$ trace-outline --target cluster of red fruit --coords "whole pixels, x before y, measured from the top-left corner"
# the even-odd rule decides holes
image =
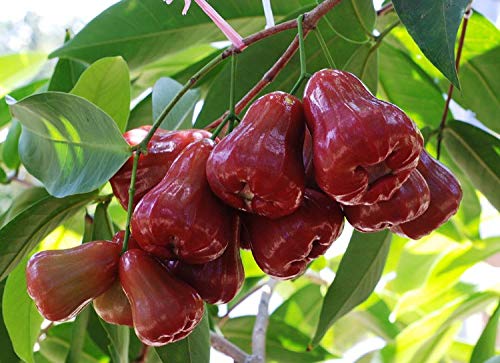
[[[283,92],[276,92],[263,96],[251,106],[239,126],[219,142],[212,141],[208,132],[200,130],[170,131],[158,130],[150,141],[147,154],[140,155],[131,225],[132,237],[127,251],[121,255],[124,232],[119,232],[112,241],[95,241],[66,251],[47,251],[36,254],[30,261],[27,271],[28,290],[45,318],[56,321],[71,318],[93,298],[96,311],[106,322],[134,326],[138,337],[147,345],[161,345],[181,339],[193,330],[202,317],[204,308],[202,300],[213,304],[229,302],[238,292],[245,278],[238,248],[250,248],[257,263],[266,274],[286,280],[302,274],[313,259],[323,254],[342,232],[345,216],[356,229],[367,232],[390,228],[393,232],[415,239],[427,234],[450,218],[457,210],[461,197],[460,186],[451,173],[424,151],[422,136],[412,121],[394,105],[376,99],[354,75],[342,71],[322,70],[308,81],[303,101]],[[132,170],[131,158],[111,180],[114,193],[125,208],[128,203],[128,191]],[[143,127],[124,134],[129,145],[137,145],[151,128]]]

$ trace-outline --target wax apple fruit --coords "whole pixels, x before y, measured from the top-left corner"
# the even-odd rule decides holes
[[[137,335],[144,344],[155,346],[167,344],[181,339],[188,335],[202,319],[204,310],[203,301],[192,287],[170,275],[163,265],[154,258],[138,248],[124,252],[120,260],[119,274],[121,283],[131,305],[134,327]]]
[[[392,196],[389,200],[379,202],[369,205],[344,206],[344,212],[349,223],[355,228],[363,232],[373,232],[382,230],[389,227],[409,221],[418,217],[424,213],[429,206],[430,200],[430,190],[423,176],[415,169],[405,182]]]
[[[430,191],[430,203],[427,209],[421,216],[408,222],[392,227],[391,231],[405,237],[413,239],[419,239],[428,234],[450,219],[458,210],[462,196],[462,191],[458,181],[451,172],[438,161],[434,159],[424,150],[421,154],[419,163],[417,168],[428,184]]]
[[[70,249],[45,251],[35,254],[28,263],[26,274],[28,293],[33,298],[38,309],[45,318],[52,321],[61,321],[69,319],[76,315],[86,304],[109,289],[117,277],[118,271],[118,264],[121,250],[118,245],[107,241],[94,241]]]
[[[304,120],[301,102],[293,96],[282,92],[273,92],[258,99],[249,109],[241,123],[233,132],[222,140],[215,148],[207,163],[207,177],[214,193],[225,202],[235,208],[271,218],[276,218],[293,213],[299,206],[303,195],[305,179],[302,155],[302,148],[304,137]]]
[[[210,137],[210,133],[203,130],[192,130],[170,131],[158,129],[148,144],[147,154],[141,154],[139,158],[136,183],[135,188],[134,207],[142,197],[162,180],[174,160],[186,146],[195,141],[205,137]],[[114,193],[124,208],[127,209],[128,203],[128,192],[129,188],[133,162],[133,158],[131,156],[118,172],[111,178],[110,182]],[[143,126],[138,128],[128,131],[123,135],[129,145],[134,146],[138,144],[144,139],[152,126]]]
[[[422,136],[412,121],[395,105],[379,100],[372,95],[357,77],[347,72],[336,70],[323,70],[314,74],[307,84],[304,95],[304,109],[308,125],[313,137],[313,160],[316,180],[320,188],[340,203],[349,205],[358,204],[371,204],[384,200],[388,200],[410,175],[417,165],[419,155],[423,146]]]
[[[123,290],[119,279],[116,280],[107,291],[94,299],[93,304],[96,313],[105,321],[112,324],[120,325],[133,326],[132,313],[130,304]]]
[[[239,251],[240,227],[239,217],[236,217],[234,222],[233,237],[223,255],[215,260],[205,264],[195,265],[189,265],[180,261],[173,261],[169,266],[169,270],[176,276],[190,285],[198,292],[202,299],[211,304],[221,304],[226,303],[233,299],[241,288],[245,278],[244,271]]]
[[[229,241],[232,237],[232,226],[233,212],[213,194],[207,182],[205,168],[207,159],[215,144],[212,140],[203,139],[193,143],[184,150],[174,162],[162,181],[154,188],[144,196],[135,209],[132,220],[132,234],[143,250],[166,259],[178,259],[191,264],[205,263],[213,260],[222,255]]]
[[[339,205],[324,194],[311,189],[306,189],[305,196],[298,210],[291,215],[273,220],[263,217],[249,214],[245,216],[244,221],[250,236],[251,249],[256,262],[264,272],[272,276],[283,279],[293,278],[301,274],[306,270],[308,263],[325,252],[340,235],[343,229],[344,219]]]

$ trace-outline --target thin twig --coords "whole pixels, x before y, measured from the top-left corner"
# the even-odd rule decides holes
[[[317,285],[324,286],[329,286],[330,284],[329,282],[324,279],[318,274],[315,273],[311,271],[307,271],[302,277],[306,278],[307,279],[311,282]]]
[[[267,329],[269,322],[269,304],[274,288],[278,281],[272,278],[262,289],[262,293],[257,314],[252,336],[252,355],[248,361],[250,363],[262,363],[266,362],[266,339]]]
[[[452,97],[454,89],[454,84],[450,83],[444,108],[442,118],[441,120],[437,137],[437,153],[436,158],[439,160],[441,152],[441,148],[443,135],[449,111],[449,107]],[[458,46],[455,66],[458,74],[460,65],[460,61],[463,47],[465,39],[466,32],[469,19],[472,13],[471,3],[470,2],[465,13],[460,37]]]
[[[387,4],[377,11],[377,16],[381,16],[386,14],[394,10],[394,7],[392,3],[389,3]]]
[[[233,359],[235,363],[244,363],[249,359],[249,355],[242,350],[240,348],[229,341],[222,336],[213,332],[210,332],[210,336],[211,346],[218,351],[224,354]]]

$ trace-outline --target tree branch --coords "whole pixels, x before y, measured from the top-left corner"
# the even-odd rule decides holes
[[[250,355],[247,354],[237,346],[232,343],[226,339],[222,336],[211,331],[210,333],[211,346],[218,351],[230,357],[237,363],[245,363],[248,359]]]
[[[279,281],[272,279],[262,288],[262,293],[257,314],[252,336],[252,355],[248,361],[250,363],[266,363],[266,339],[267,329],[269,322],[269,304],[274,288]]]
[[[441,148],[443,135],[449,111],[449,107],[452,97],[454,89],[454,84],[450,83],[444,108],[442,118],[441,120],[437,137],[437,153],[436,158],[439,160],[441,152]],[[466,32],[469,19],[472,14],[472,5],[470,2],[464,15],[464,21],[463,19],[462,29],[457,50],[456,62],[455,64],[458,75],[459,69],[461,56],[464,43],[465,39]]]

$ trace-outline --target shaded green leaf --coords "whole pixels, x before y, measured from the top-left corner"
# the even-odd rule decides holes
[[[7,175],[5,170],[1,167],[0,168],[0,184],[8,184],[9,182],[9,180],[8,175]]]
[[[84,353],[83,351],[90,312],[91,307],[87,306],[86,308],[79,313],[75,320],[72,324],[72,328],[70,344],[69,351],[65,361],[67,363],[77,363],[81,362]]]
[[[26,209],[41,199],[46,197],[49,195],[45,189],[40,187],[36,187],[27,189],[19,194],[12,202],[10,206],[0,218],[0,226],[4,225],[18,214]]]
[[[0,97],[4,96],[11,90],[19,86],[24,82],[28,81],[37,74],[42,64],[45,62],[46,54],[38,52],[25,52],[27,53],[9,54],[0,56]]]
[[[324,299],[319,322],[312,343],[313,345],[317,345],[334,322],[368,298],[373,291],[381,276],[389,250],[391,239],[391,234],[387,231],[370,234],[363,234],[355,231],[352,236],[347,249],[343,257],[334,280],[330,286]]]
[[[326,18],[329,22],[332,28],[341,36],[349,41],[362,43],[368,41],[372,35],[372,32],[375,24],[376,16],[372,0],[349,0],[341,2],[333,8]]]
[[[20,160],[18,148],[20,135],[21,135],[22,126],[17,120],[13,120],[9,129],[6,140],[5,140],[2,151],[2,157],[3,161],[8,168],[12,170],[17,170],[20,164]]]
[[[453,121],[448,123],[447,127],[444,134],[444,143],[451,157],[470,179],[473,185],[482,192],[495,207],[500,210],[500,176],[500,140],[493,135],[471,124],[459,121]]]
[[[40,199],[18,214],[0,229],[0,280],[4,279],[16,266],[45,236],[95,198],[96,193],[87,193],[89,194],[76,195],[60,199],[49,196]]]
[[[34,302],[28,295],[25,271],[26,265],[28,261],[27,255],[22,262],[15,268],[8,278],[6,283],[2,301],[2,310],[5,324],[15,351],[18,356],[28,363],[34,363],[33,353],[33,349],[39,335],[41,325],[44,319],[39,313]]]
[[[496,340],[497,338],[498,324],[500,317],[500,301],[495,310],[488,321],[488,322],[484,329],[475,346],[470,359],[470,363],[480,363],[484,362],[495,355]]]
[[[426,0],[418,1],[394,0],[393,3],[396,11],[408,31],[425,55],[455,86],[459,87],[459,83],[455,66],[455,59],[454,48],[457,32],[469,0],[458,0],[454,1],[446,0]]]
[[[358,48],[344,66],[343,69],[357,75],[365,84],[373,94],[377,93],[378,80],[379,76],[379,47],[371,43],[366,43]]]
[[[25,86],[19,88],[9,93],[9,96],[15,99],[19,100],[24,98],[45,88],[47,81],[46,79],[35,81]],[[0,99],[0,127],[4,126],[12,120],[8,105],[5,97]]]
[[[192,124],[192,115],[195,106],[200,97],[200,93],[197,89],[192,89],[185,94],[162,122],[160,127],[169,130],[176,130],[180,128],[191,128]],[[160,115],[163,110],[179,92],[184,86],[170,78],[161,78],[154,85],[152,93],[152,104],[153,120],[156,120]]]
[[[92,191],[106,182],[122,165],[130,155],[129,147],[116,125],[110,117],[98,108],[83,98],[69,94],[49,92],[32,96],[10,106],[13,115],[22,123],[23,127],[19,148],[22,162],[28,171],[43,182],[48,191],[53,195],[59,197]]]
[[[113,224],[108,212],[108,207],[109,203],[99,203],[96,208],[94,215],[93,223],[92,228],[92,236],[91,240],[111,240],[115,234]]]
[[[206,311],[202,320],[192,333],[182,340],[160,347],[154,348],[163,363],[210,363],[210,335],[208,317]]]
[[[71,93],[84,98],[91,102],[109,115],[116,123],[121,131],[125,131],[130,110],[130,79],[128,67],[125,61],[120,57],[110,57],[98,60],[87,68],[81,75],[78,81],[72,90]]]
[[[4,321],[2,308],[2,304],[0,304],[0,362],[20,362],[20,360],[17,356],[15,352],[10,338],[6,327]],[[5,280],[0,283],[0,296],[3,297],[5,286]]]

